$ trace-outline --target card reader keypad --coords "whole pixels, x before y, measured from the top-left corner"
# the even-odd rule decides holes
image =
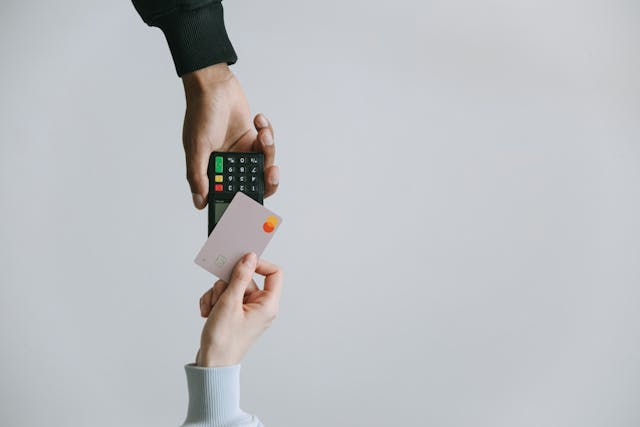
[[[242,192],[259,203],[263,204],[264,190],[264,153],[250,152],[214,152],[210,155],[207,174],[210,184],[208,199],[209,208],[208,213],[208,229],[210,234],[237,192]]]
[[[234,195],[238,190],[254,198],[258,193],[262,192],[263,160],[263,155],[260,153],[217,153],[213,159],[214,172],[213,175],[212,191],[221,195]]]

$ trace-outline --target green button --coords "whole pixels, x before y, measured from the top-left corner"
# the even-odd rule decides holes
[[[218,173],[222,173],[223,171],[223,157],[220,156],[216,156],[215,159],[215,172]]]

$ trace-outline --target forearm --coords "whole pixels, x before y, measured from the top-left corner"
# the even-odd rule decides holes
[[[258,259],[255,253],[247,253],[235,265],[229,282],[219,281],[200,298],[200,315],[207,318],[201,336],[200,348],[196,357],[198,366],[194,364],[185,366],[189,391],[189,407],[187,416],[183,427],[262,427],[261,422],[256,418],[242,411],[239,405],[240,392],[239,379],[240,366],[239,362],[255,339],[269,326],[277,314],[282,280],[282,272],[278,266]],[[253,278],[256,273],[265,277],[263,289],[258,288]]]
[[[239,381],[240,365],[214,368],[205,368],[191,364],[185,366],[189,396],[189,404],[187,414],[183,427],[207,426],[212,427],[263,427],[262,423],[255,417],[242,411],[239,406],[240,390]]]
[[[133,0],[133,4],[145,23],[151,26],[159,27],[165,35],[179,76],[214,64],[223,63],[232,64],[236,62],[237,56],[228,37],[224,23],[223,8],[220,0],[181,0],[177,1],[157,0]]]

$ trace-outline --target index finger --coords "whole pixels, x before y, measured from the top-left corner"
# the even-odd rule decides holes
[[[255,271],[256,273],[265,277],[264,286],[264,290],[273,294],[277,297],[280,295],[282,286],[282,269],[278,266],[265,260],[259,259],[257,263]]]

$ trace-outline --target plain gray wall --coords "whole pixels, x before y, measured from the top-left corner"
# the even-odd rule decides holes
[[[264,257],[285,267],[286,279],[280,317],[249,353],[242,367],[242,406],[271,426],[499,426],[627,427],[640,425],[640,8],[635,0],[429,1],[225,1],[227,27],[241,59],[235,68],[254,110],[266,112],[275,125],[282,188],[266,204],[286,219]],[[201,325],[196,302],[214,279],[192,262],[206,235],[206,215],[192,208],[180,138],[184,105],[182,90],[161,31],[145,27],[128,1],[3,1],[0,7],[0,204],[0,346],[0,424],[4,426],[177,426],[184,418],[187,400],[183,366],[195,356]]]

